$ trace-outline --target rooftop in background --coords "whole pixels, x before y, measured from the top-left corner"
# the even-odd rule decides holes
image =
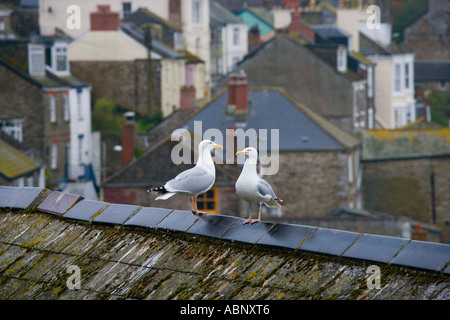
[[[450,60],[415,60],[414,65],[414,76],[415,82],[436,82],[445,81],[450,82]]]
[[[10,145],[0,138],[0,176],[2,176],[8,180],[12,180],[20,177],[26,174],[34,171],[40,169],[41,165],[35,161],[29,158],[26,154]]]
[[[422,118],[415,122],[399,129],[393,130],[384,129],[368,130],[363,131],[362,138],[362,159],[365,161],[371,161],[393,159],[404,159],[420,157],[431,157],[450,156],[450,128],[442,127],[432,123],[424,123]]]

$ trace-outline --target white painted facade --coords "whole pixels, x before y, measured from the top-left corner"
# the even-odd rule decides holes
[[[90,13],[98,11],[98,5],[109,5],[112,12],[118,12],[121,19],[130,11],[132,12],[141,7],[146,8],[163,18],[168,20],[169,12],[168,0],[101,0],[97,1],[89,0],[39,0],[39,21],[40,31],[42,35],[53,35],[57,27],[73,38],[76,38],[90,29]],[[79,28],[72,26],[79,13]],[[77,6],[79,9],[72,7],[73,5]]]
[[[225,53],[226,71],[227,73],[232,71],[237,63],[243,59],[248,52],[248,40],[247,25],[244,23],[240,24],[227,24],[225,27]]]
[[[209,11],[209,0],[182,0],[181,6],[182,16],[182,23],[184,47],[189,51],[201,59],[205,62],[205,84],[206,90],[209,95],[209,89],[211,85],[210,75],[211,67],[210,38],[210,31],[209,24],[210,20]]]

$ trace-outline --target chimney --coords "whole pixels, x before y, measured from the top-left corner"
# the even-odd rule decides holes
[[[445,0],[428,0],[428,11],[430,15],[430,16],[434,17],[439,16],[445,17],[446,16],[447,8],[447,1]]]
[[[98,11],[90,14],[91,30],[94,31],[114,31],[118,30],[120,24],[120,20],[119,13],[110,11],[110,5],[105,6],[99,5],[98,7]]]
[[[122,142],[121,161],[121,165],[124,166],[128,164],[134,160],[135,154],[135,123],[134,119],[135,113],[131,111],[123,113],[126,119],[123,127]]]
[[[242,68],[238,73],[231,73],[228,88],[228,107],[227,109],[228,113],[234,113],[237,118],[246,116],[248,105],[248,85],[246,76],[245,72]]]
[[[180,90],[180,111],[183,113],[190,114],[194,112],[195,108],[196,94],[196,90],[194,86],[183,86]]]

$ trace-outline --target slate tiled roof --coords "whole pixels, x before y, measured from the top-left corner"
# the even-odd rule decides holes
[[[383,129],[369,130],[364,130],[362,136],[362,160],[367,161],[394,159],[403,159],[423,157],[450,156],[450,128],[421,128],[417,129],[406,127],[402,129],[392,130]]]
[[[237,24],[242,24],[243,22],[235,15],[217,2],[213,1],[210,1],[210,24],[215,25]]]
[[[245,123],[238,125],[234,115],[227,114],[228,91],[221,92],[185,123],[180,127],[194,131],[194,121],[201,121],[203,130],[214,128],[220,130],[225,138],[226,129],[232,128],[253,129],[257,131],[261,129],[267,129],[269,135],[271,129],[279,130],[279,136],[280,142],[279,151],[320,151],[343,150],[357,146],[359,141],[341,130],[319,115],[291,100],[281,88],[249,88],[249,105]]]
[[[450,82],[450,60],[415,60],[414,65],[414,82],[439,82],[443,81]]]
[[[40,188],[0,187],[0,298],[45,299],[281,299],[450,299],[450,245],[301,225],[263,222],[253,225],[242,225],[243,218],[210,214],[199,217],[187,211],[116,204],[87,200],[71,195]],[[81,289],[73,290],[66,287],[67,267],[72,265],[81,267]],[[380,289],[367,290],[367,267],[371,265],[379,266],[381,273]]]
[[[0,175],[4,177],[8,180],[13,180],[22,176],[26,174],[37,170],[40,168],[40,164],[31,159],[22,152],[11,146],[7,143],[0,139]]]

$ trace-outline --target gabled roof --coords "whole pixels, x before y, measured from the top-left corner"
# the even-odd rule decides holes
[[[371,130],[364,130],[362,136],[362,159],[366,161],[395,160],[413,158],[429,157],[450,156],[450,128],[443,127],[439,128],[424,126],[418,126],[416,123],[412,129],[410,126],[394,130],[383,129]]]
[[[240,12],[247,11],[251,13],[267,24],[272,27],[274,26],[273,16],[272,15],[268,10],[263,7],[249,7],[243,10]]]
[[[213,1],[210,1],[210,24],[213,25],[239,24],[240,24],[244,23],[239,18],[230,11],[221,5],[217,2]]]
[[[340,151],[358,146],[359,141],[337,127],[327,120],[289,98],[285,91],[279,88],[249,88],[249,105],[245,123],[237,122],[234,115],[227,114],[228,92],[224,91],[220,93],[185,123],[182,128],[194,131],[194,121],[201,121],[203,131],[212,128],[220,130],[225,138],[226,129],[233,128],[241,128],[245,131],[254,128],[258,133],[260,129],[266,129],[268,133],[267,141],[270,147],[270,137],[271,129],[279,130],[279,151],[284,152],[321,151]]]
[[[8,180],[13,180],[22,176],[28,173],[30,173],[40,168],[40,164],[31,159],[19,150],[13,147],[4,141],[0,139],[0,175],[4,177]]]
[[[415,82],[431,82],[450,81],[450,60],[415,60],[414,65],[414,78]]]
[[[130,14],[121,21],[127,23],[132,23],[138,27],[145,24],[152,23],[157,23],[162,25],[165,27],[177,32],[182,32],[182,29],[177,26],[169,21],[164,19],[153,12],[145,8],[139,8],[138,10]]]

